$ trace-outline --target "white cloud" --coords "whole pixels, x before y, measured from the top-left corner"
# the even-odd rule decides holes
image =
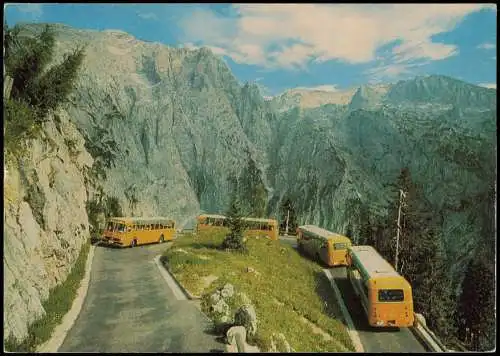
[[[369,77],[370,83],[376,83],[386,81],[390,81],[396,79],[396,78],[409,77],[413,76],[415,74],[413,69],[424,65],[429,63],[429,60],[409,61],[403,61],[395,60],[393,64],[378,65],[374,67],[369,69],[365,72]]]
[[[157,14],[149,12],[147,13],[138,12],[137,15],[141,18],[147,20],[158,20]]]
[[[484,43],[476,47],[479,49],[486,49],[484,50],[496,49],[496,45],[491,43]]]
[[[496,83],[481,83],[477,85],[487,88],[496,89],[497,87]]]
[[[378,58],[377,49],[396,40],[401,41],[392,50],[389,60],[402,66],[409,62],[419,60],[439,60],[455,55],[458,51],[456,46],[433,42],[431,37],[437,34],[450,31],[468,14],[486,7],[496,10],[496,6],[485,4],[382,4],[378,5],[324,4],[241,4],[233,5],[238,17],[224,17],[206,8],[199,8],[179,20],[179,24],[184,32],[182,40],[218,48],[220,53],[230,57],[237,62],[262,66],[269,68],[304,68],[312,60],[319,62],[335,59],[353,64],[370,62]]]

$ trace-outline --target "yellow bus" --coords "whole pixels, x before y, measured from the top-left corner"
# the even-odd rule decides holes
[[[209,230],[214,232],[219,231],[227,231],[226,222],[225,223],[226,217],[222,215],[210,214],[202,214],[197,217],[197,232]]]
[[[102,241],[106,243],[123,247],[134,247],[138,245],[152,243],[162,243],[165,241],[173,240],[175,232],[175,221],[171,219],[160,217],[143,218],[135,217],[114,217],[108,219],[102,237]]]
[[[257,218],[248,218],[246,217],[241,219],[245,222],[245,236],[256,236],[254,235],[262,236],[266,236],[273,240],[278,240],[279,238],[278,224],[277,220],[273,219]]]
[[[273,240],[278,240],[278,223],[276,219],[253,218],[244,217],[242,219],[245,225],[244,234],[246,236],[266,236]],[[225,215],[207,214],[202,214],[197,217],[197,232],[204,231],[221,231],[228,232],[229,230],[227,226],[227,219]]]
[[[328,266],[347,266],[347,250],[351,245],[350,239],[342,235],[337,234],[313,225],[304,225],[297,228],[297,248],[314,258],[319,262],[322,262]]]
[[[348,277],[352,284],[356,294],[360,299],[368,320],[370,326],[379,327],[409,327],[413,325],[414,319],[412,293],[411,286],[406,279],[399,274],[372,246],[352,246],[349,250],[349,258]]]

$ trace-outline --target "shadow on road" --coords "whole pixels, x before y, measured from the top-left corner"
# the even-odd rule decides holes
[[[297,247],[291,247],[295,250],[296,250],[299,255],[304,258],[318,265],[322,268],[331,268],[325,264],[321,259],[315,258],[312,256],[306,253],[304,250]]]
[[[334,318],[342,321],[346,325],[334,293],[330,282],[327,276],[322,272],[317,272],[315,275],[315,280],[316,284],[315,291],[321,298],[324,302],[322,310],[324,314],[329,317]]]

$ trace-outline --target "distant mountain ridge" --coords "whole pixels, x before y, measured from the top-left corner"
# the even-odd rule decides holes
[[[427,76],[418,76],[412,79],[403,80],[390,84],[369,84],[349,89],[333,91],[314,89],[296,88],[287,90],[283,93],[272,98],[273,105],[278,111],[282,112],[295,107],[309,109],[329,104],[347,105],[353,110],[388,105],[424,105],[433,104],[446,106],[451,105],[463,108],[491,109],[496,107],[496,89],[486,88],[468,83],[457,79],[442,75],[431,75]]]

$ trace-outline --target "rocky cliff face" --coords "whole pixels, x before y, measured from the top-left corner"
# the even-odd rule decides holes
[[[84,147],[84,140],[63,110],[45,124],[40,138],[30,142],[30,153],[18,161],[6,160],[4,178],[4,320],[5,324],[4,339],[12,335],[20,340],[27,335],[27,325],[45,313],[41,303],[47,298],[50,289],[65,280],[78,256],[81,246],[88,237],[89,228],[85,205],[87,200],[86,173],[94,161]]]
[[[58,27],[58,52],[65,51],[76,42],[87,43],[84,69],[68,111],[85,138],[90,152],[105,172],[103,185],[106,194],[117,196],[126,215],[162,215],[174,217],[181,225],[201,210],[223,212],[226,208],[229,188],[227,180],[230,175],[239,175],[249,155],[261,163],[266,162],[267,148],[264,143],[270,140],[269,120],[273,117],[255,85],[240,86],[224,62],[205,49],[196,50],[176,49],[160,45],[141,42],[124,33],[79,31]]]
[[[346,232],[346,225],[351,224],[356,232],[359,223],[359,206],[370,206],[373,215],[382,214],[388,197],[387,184],[394,182],[401,168],[409,167],[414,180],[423,186],[427,198],[444,219],[444,236],[451,274],[459,282],[465,264],[477,246],[494,241],[494,236],[485,235],[485,227],[493,221],[493,185],[496,179],[496,109],[496,91],[475,86],[442,76],[430,76],[389,86],[361,87],[353,97],[349,105],[326,105],[311,109],[292,109],[280,116],[275,148],[279,157],[273,165],[278,177],[274,182],[276,209],[285,196],[297,202],[299,222],[317,224],[336,231]]]
[[[283,112],[296,107],[307,109],[315,108],[324,105],[332,104],[341,105],[346,105],[350,103],[354,94],[359,90],[356,88],[352,89],[329,91],[318,89],[293,89],[285,91],[284,93],[272,99],[272,104],[275,110],[279,112]]]

